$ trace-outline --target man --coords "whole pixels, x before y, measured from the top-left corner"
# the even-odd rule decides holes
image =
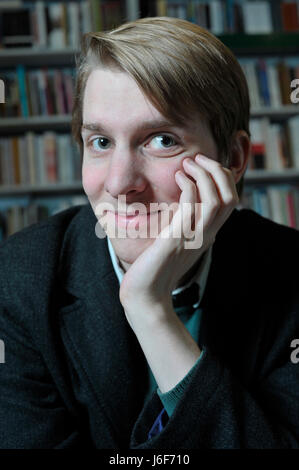
[[[6,346],[5,364],[1,366],[0,399],[1,447],[174,449],[233,448],[299,448],[299,368],[290,360],[292,340],[298,336],[298,232],[271,222],[250,211],[236,209],[249,156],[249,105],[247,85],[240,67],[228,49],[212,35],[196,25],[174,18],[156,17],[125,24],[110,32],[92,33],[85,36],[78,71],[73,118],[73,133],[83,154],[82,182],[91,205],[71,208],[13,236],[1,248],[1,296],[0,335]],[[132,224],[143,236],[114,236],[114,228],[132,235]],[[134,216],[135,210],[143,207],[144,211]],[[149,229],[158,229],[155,238]]]

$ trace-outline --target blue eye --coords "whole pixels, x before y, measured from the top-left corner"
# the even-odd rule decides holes
[[[92,148],[96,151],[102,150],[106,150],[108,148],[107,146],[107,142],[109,145],[109,141],[107,138],[103,137],[97,137],[99,138],[95,138],[91,143]],[[95,143],[97,142],[100,142],[99,146]]]
[[[162,135],[155,136],[152,140],[153,142],[155,139],[159,139],[162,144],[166,146],[167,147],[161,147],[164,148],[171,148],[171,146],[176,145],[176,144],[175,140],[171,137],[167,135],[162,134]],[[161,149],[162,148],[160,147],[156,147],[159,149]],[[170,140],[170,144],[169,146],[169,142]]]

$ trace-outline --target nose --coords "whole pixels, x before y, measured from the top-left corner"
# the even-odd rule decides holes
[[[133,196],[136,193],[143,192],[146,186],[146,179],[144,174],[143,163],[138,156],[130,149],[116,149],[111,157],[109,164],[109,166],[105,180],[105,190],[113,197],[117,199],[119,195]]]

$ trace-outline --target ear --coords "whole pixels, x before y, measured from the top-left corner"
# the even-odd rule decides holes
[[[243,130],[238,130],[235,134],[233,138],[231,149],[230,168],[232,172],[236,183],[239,182],[247,167],[248,161],[250,154],[250,140],[247,132]]]

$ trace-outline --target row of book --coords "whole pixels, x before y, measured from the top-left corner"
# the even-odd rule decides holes
[[[276,0],[260,1],[230,0],[200,1],[196,0],[192,1],[170,0],[156,0],[157,10],[157,15],[163,15],[177,17],[191,21],[210,30],[215,34],[236,33],[245,33],[249,34],[268,33],[284,31],[288,32],[293,31],[299,31],[299,1]]]
[[[3,80],[5,93],[5,103],[0,105],[0,117],[21,117],[47,115],[51,115],[68,114],[72,112],[73,102],[74,78],[74,70],[70,68],[53,69],[45,68],[28,70],[22,65],[18,65],[15,71],[7,71],[1,72],[1,79]]]
[[[251,158],[249,164],[249,169],[263,169],[267,170],[280,171],[286,168],[290,168],[299,169],[299,116],[294,116],[282,123],[273,123],[266,117],[250,120],[251,146]]]
[[[4,241],[9,236],[18,231],[31,225],[46,219],[50,216],[75,205],[87,204],[88,202],[86,195],[77,195],[79,196],[61,197],[47,197],[32,199],[28,197],[22,198],[24,197],[10,199],[0,200],[0,242]]]
[[[91,2],[87,1],[76,1],[48,3],[43,1],[16,3],[15,9],[8,1],[6,9],[0,4],[0,43],[2,47],[47,47],[55,49],[69,47],[77,48],[79,46],[81,34],[92,30]]]
[[[299,229],[299,186],[281,185],[277,186],[259,187],[249,189],[250,191],[246,188],[241,200],[240,207],[244,207],[252,209],[261,215],[281,224],[294,228]]]
[[[81,157],[77,147],[74,143],[70,134],[57,133],[50,131],[39,134],[29,131],[22,135],[0,138],[0,184],[9,186],[14,185],[38,185],[48,183],[71,183],[81,180]],[[268,117],[259,118],[250,120],[251,145],[251,156],[248,167],[251,170],[259,169],[263,170],[282,171],[286,168],[299,169],[299,116],[295,116],[282,123],[271,123]]]
[[[264,107],[271,107],[278,108],[284,105],[297,104],[299,101],[299,62],[298,58],[290,58],[285,60],[271,59],[254,59],[248,60],[240,59],[240,63],[247,80],[249,90],[251,105],[253,109],[258,109]]]
[[[139,0],[80,0],[59,2],[55,1],[36,1],[30,2],[18,0],[6,1],[0,0],[0,43],[3,48],[12,47],[28,47],[58,49],[70,47],[75,49],[79,47],[82,34],[91,31],[109,30],[126,21],[137,19],[140,15],[139,6]]]
[[[0,117],[12,117],[67,114],[72,112],[74,85],[74,70],[70,68],[45,68],[28,70],[20,64],[15,71],[2,71],[1,76],[5,90],[5,105],[0,105]],[[279,108],[284,105],[295,104],[299,103],[299,62],[297,58],[291,58],[283,61],[274,59],[263,59],[239,60],[248,83],[251,105],[254,110],[264,107]]]
[[[69,46],[78,48],[82,33],[93,30],[99,31],[111,29],[126,21],[137,19],[141,13],[141,2],[137,0],[81,0],[65,2],[42,1],[26,2],[14,0],[0,2],[0,44],[4,47],[15,47],[19,46],[36,47],[63,48]],[[251,1],[239,0],[213,0],[209,1],[193,0],[148,0],[148,16],[166,16],[182,18],[198,24],[210,30],[215,34],[236,33],[270,33],[278,31],[299,31],[299,1],[277,0]]]
[[[61,134],[50,131],[39,134],[35,134],[30,131],[21,136],[5,137],[0,137],[0,184],[9,186],[14,185],[41,185],[49,183],[71,183],[81,180],[81,159],[79,152],[70,135],[71,134]]]

